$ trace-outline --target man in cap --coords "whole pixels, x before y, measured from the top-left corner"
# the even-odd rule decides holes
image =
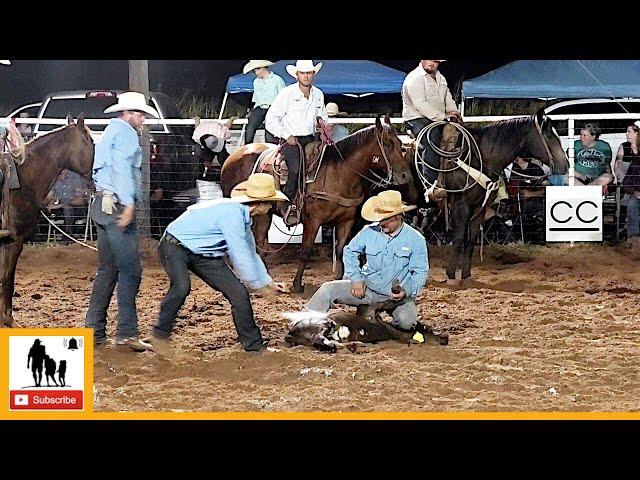
[[[438,70],[440,63],[445,60],[421,60],[419,65],[406,76],[402,87],[403,117],[407,128],[416,136],[428,125],[436,121],[451,120],[460,120],[461,116],[453,99],[445,78]],[[422,149],[423,161],[435,168],[440,168],[440,158],[437,154],[428,144],[427,136],[435,146],[439,147],[442,136],[442,128],[434,128],[429,134],[422,137]],[[423,165],[423,172],[430,184],[434,184],[439,172]]]
[[[195,120],[196,127],[191,138],[196,142],[195,151],[199,164],[196,182],[198,193],[198,201],[214,200],[223,196],[219,183],[222,165],[230,155],[226,148],[226,141],[231,135],[230,129],[233,123],[235,116],[224,122],[217,120],[201,120],[197,116]]]
[[[255,322],[248,290],[268,296],[285,292],[284,285],[273,282],[256,250],[255,240],[251,228],[251,216],[266,214],[271,207],[272,202],[287,201],[286,196],[277,190],[272,176],[264,173],[251,174],[248,180],[237,185],[231,193],[231,197],[199,203],[191,206],[178,218],[168,226],[158,246],[161,262],[170,279],[170,287],[161,304],[158,320],[153,330],[152,344],[160,354],[170,351],[168,340],[172,332],[176,317],[190,291],[189,271],[193,272],[212,288],[222,293],[231,305],[233,321],[240,341],[245,351],[262,352],[267,344]],[[224,259],[228,255],[237,274],[233,272]]]
[[[391,190],[382,192],[366,201],[362,208],[361,215],[365,220],[375,222],[363,228],[344,249],[343,259],[345,266],[345,280],[338,280],[325,283],[318,289],[306,306],[308,310],[327,313],[334,302],[354,306],[379,304],[389,300],[396,302],[392,314],[394,327],[404,330],[412,330],[417,324],[417,310],[415,299],[426,283],[429,269],[428,256],[425,238],[416,230],[404,223],[403,214],[417,207],[403,204],[400,192]],[[391,290],[395,279],[401,287],[395,293]],[[361,254],[366,254],[366,262],[361,268],[359,258]]]
[[[266,130],[287,144],[282,148],[282,153],[288,168],[288,178],[283,192],[294,202],[294,197],[298,189],[299,182],[303,181],[300,177],[300,152],[304,153],[304,147],[315,139],[318,116],[327,122],[328,118],[325,108],[323,92],[313,85],[314,78],[322,67],[322,62],[314,65],[312,60],[298,60],[295,65],[286,65],[286,71],[298,81],[282,89],[274,101],[266,116]],[[290,204],[283,218],[286,223],[291,226],[297,223],[299,218],[299,212],[294,204]]]
[[[253,143],[254,137],[257,129],[264,123],[267,112],[273,101],[277,95],[285,86],[285,82],[280,76],[269,70],[269,67],[274,63],[267,60],[250,60],[243,68],[243,75],[252,72],[257,76],[253,82],[253,91],[252,102],[255,104],[248,117],[248,122],[245,133],[245,144]],[[267,131],[265,131],[265,141],[268,143],[276,143],[274,137]]]
[[[159,118],[158,112],[148,105],[143,94],[136,92],[124,92],[118,98],[117,103],[105,109],[104,113],[118,113],[118,117],[111,120],[95,148],[93,176],[97,195],[90,208],[91,216],[97,228],[99,264],[85,321],[86,326],[94,329],[94,341],[96,345],[104,344],[106,340],[107,309],[117,283],[118,323],[116,334],[116,345],[130,348],[137,351],[152,349],[151,345],[139,339],[136,299],[141,279],[141,271],[137,230],[134,217],[136,201],[141,198],[141,185],[140,181],[142,158],[138,135],[144,123],[146,114]]]
[[[336,142],[344,138],[349,135],[349,131],[345,125],[341,124],[330,124],[330,133],[333,141]],[[326,112],[329,118],[336,117],[345,116],[347,113],[339,111],[339,108],[337,104],[333,102],[326,103]]]

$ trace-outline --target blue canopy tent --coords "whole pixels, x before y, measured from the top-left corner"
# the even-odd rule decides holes
[[[314,60],[314,64],[322,62],[323,66],[314,80],[314,85],[321,89],[325,94],[343,94],[353,96],[364,96],[376,93],[400,93],[406,73],[371,61],[363,60]],[[220,113],[221,117],[229,94],[240,93],[253,93],[253,83],[255,76],[251,74],[239,74],[228,78],[225,95]],[[286,72],[286,65],[295,64],[296,60],[280,60],[270,67],[270,70],[282,77],[287,85],[294,83],[296,80]]]
[[[560,98],[564,99],[585,98],[613,98],[640,97],[640,61],[628,60],[522,60],[515,61],[481,76],[463,82],[463,99],[468,98]]]

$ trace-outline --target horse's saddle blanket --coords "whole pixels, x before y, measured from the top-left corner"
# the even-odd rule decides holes
[[[13,156],[9,153],[2,153],[0,156],[0,161],[2,161],[4,177],[5,175],[4,181],[9,183],[8,184],[9,189],[19,189],[20,185],[15,162]]]

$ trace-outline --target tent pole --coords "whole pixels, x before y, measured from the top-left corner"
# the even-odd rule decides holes
[[[222,104],[218,119],[222,119],[223,117],[224,108],[225,108],[228,96],[228,92],[225,92],[225,93]]]

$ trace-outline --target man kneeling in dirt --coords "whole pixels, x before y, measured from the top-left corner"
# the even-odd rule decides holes
[[[369,199],[362,207],[362,216],[366,221],[376,222],[363,228],[344,249],[343,259],[345,267],[345,279],[324,283],[313,296],[305,307],[309,310],[319,312],[327,312],[334,302],[353,306],[381,304],[390,300],[394,327],[409,331],[414,329],[417,323],[417,308],[415,302],[416,297],[426,283],[429,267],[425,237],[403,221],[403,213],[417,207],[403,204],[400,192],[389,190]],[[366,254],[366,262],[361,268],[359,258],[361,254]],[[399,288],[391,288],[395,280],[399,281]]]

